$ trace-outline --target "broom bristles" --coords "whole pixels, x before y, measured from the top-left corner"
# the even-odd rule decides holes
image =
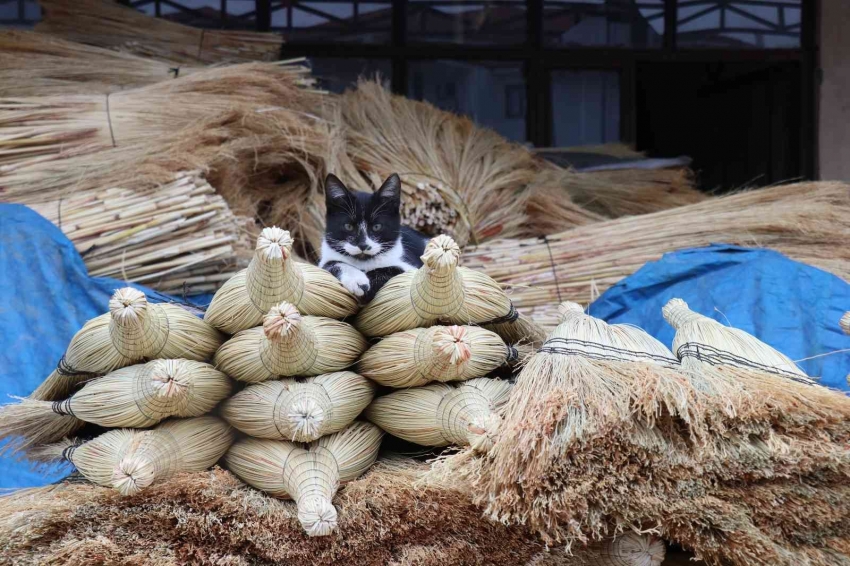
[[[0,452],[23,452],[28,453],[34,447],[54,442],[72,434],[84,425],[84,422],[73,415],[54,410],[54,403],[22,398],[18,403],[5,405],[0,408],[0,439],[9,439]]]
[[[840,322],[840,326],[846,334],[850,334],[850,310],[841,317]]]

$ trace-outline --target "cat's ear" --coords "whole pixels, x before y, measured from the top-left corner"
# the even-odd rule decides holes
[[[389,201],[400,201],[401,191],[401,182],[398,174],[394,173],[384,181],[383,185],[380,188],[375,194],[379,199]]]
[[[350,202],[352,195],[339,178],[332,174],[328,174],[325,181],[325,187],[326,203],[328,206],[346,204]]]

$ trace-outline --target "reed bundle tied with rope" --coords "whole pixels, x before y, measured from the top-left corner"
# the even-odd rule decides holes
[[[498,334],[508,343],[539,340],[542,334],[535,326],[518,315],[511,302],[498,283],[482,272],[459,266],[460,250],[456,242],[448,236],[440,235],[429,241],[422,257],[423,267],[403,273],[393,278],[379,290],[374,299],[361,310],[356,319],[356,327],[368,337],[384,336],[419,327],[426,327],[441,323],[465,325],[478,324]]]
[[[584,559],[585,566],[661,566],[666,556],[666,545],[660,537],[654,535],[631,532],[623,535],[610,538],[589,545],[589,551]]]
[[[304,314],[340,319],[355,313],[358,307],[357,299],[345,289],[335,277],[325,270],[309,264],[296,262],[292,256],[293,240],[288,231],[275,227],[264,229],[258,238],[254,255],[247,268],[228,280],[215,295],[203,318],[213,326],[224,332],[231,334],[257,326],[272,307],[284,301],[289,302]]]
[[[18,403],[0,407],[0,437],[13,439],[5,448],[24,452],[31,447],[58,441],[80,429],[87,422],[107,428],[149,428],[169,417],[199,417],[210,411],[231,392],[231,383],[228,377],[208,364],[191,360],[176,359],[172,360],[157,360],[116,370],[102,377],[91,380],[69,398],[54,402],[23,399]]]
[[[32,399],[47,401],[62,400],[69,396],[75,387],[86,380],[147,359],[174,359],[183,358],[199,361],[210,359],[223,341],[223,335],[196,316],[176,305],[150,303],[142,292],[129,286],[116,290],[109,302],[109,312],[89,320],[74,336],[54,371],[31,395]]]
[[[211,415],[193,418],[167,420],[152,430],[114,429],[80,445],[70,441],[44,447],[32,453],[37,460],[50,461],[61,458],[67,460],[86,478],[96,484],[113,488],[123,495],[134,495],[155,483],[163,482],[178,473],[204,470],[215,464],[226,452],[234,440],[234,435],[230,425]]]
[[[221,414],[230,424],[242,432],[253,437],[298,442],[310,442],[328,434],[338,432],[347,426],[367,407],[374,397],[375,385],[367,379],[353,372],[345,371],[326,374],[301,380],[287,379],[266,382],[250,385],[229,399],[222,405]]]
[[[847,311],[841,318],[839,322],[841,328],[846,334],[850,334],[850,311]]]
[[[65,40],[50,35],[22,30],[0,30],[0,97],[63,96],[78,94],[104,94],[148,85],[191,74],[201,67],[155,60]]]
[[[850,213],[850,187],[840,182],[817,182],[786,185],[711,199],[705,202],[651,214],[602,222],[538,239],[496,241],[464,250],[463,265],[485,273],[503,285],[517,308],[540,324],[550,328],[557,324],[556,304],[561,301],[591,302],[593,290],[604,291],[648,262],[657,260],[666,252],[720,242],[774,249],[794,259],[822,268],[850,280],[850,251],[834,244],[843,238],[850,238],[850,225],[845,221]]]
[[[226,466],[238,477],[248,484],[273,496],[294,499],[298,508],[298,519],[308,536],[327,536],[335,530],[337,522],[337,511],[331,502],[341,484],[355,479],[367,471],[377,458],[383,433],[371,423],[355,422],[343,430],[316,440],[306,449],[287,441],[264,440],[250,438],[239,441],[230,448],[225,457]]]
[[[39,0],[43,13],[42,20],[36,27],[37,31],[92,45],[129,52],[148,57],[182,63],[203,63],[240,62],[260,60],[269,61],[278,58],[283,40],[279,34],[231,30],[198,29],[159,18],[150,17],[132,8],[103,0]]]
[[[324,317],[302,316],[292,303],[283,302],[271,308],[264,318],[262,326],[242,331],[223,344],[215,354],[215,365],[234,379],[250,383],[257,383],[278,377],[313,376],[342,370],[352,365],[367,347],[366,339],[349,324]]]
[[[510,382],[489,378],[476,378],[457,385],[440,383],[400,390],[375,399],[366,410],[364,416],[390,434],[419,445],[440,447],[449,445],[470,446],[475,452],[485,452],[490,449],[499,430],[501,420],[499,413],[507,401],[511,388]]]
[[[250,219],[234,215],[225,201],[204,178],[195,172],[180,173],[173,181],[160,186],[137,190],[117,188],[84,190],[57,196],[57,200],[29,206],[59,227],[72,242],[83,257],[90,275],[117,277],[126,281],[142,283],[159,290],[177,292],[188,286],[195,293],[215,291],[226,278],[234,275],[250,253],[249,228],[253,223]]]
[[[435,326],[430,328],[416,328],[387,336],[364,353],[358,363],[358,370],[366,377],[382,385],[397,388],[421,386],[434,381],[461,381],[484,376],[507,363],[518,360],[519,355],[516,349],[508,345],[496,334],[485,329],[472,326]]]
[[[205,119],[242,107],[257,110],[283,106],[290,110],[315,111],[318,94],[309,88],[312,82],[304,76],[308,71],[297,60],[274,63],[252,63],[202,70],[187,76],[143,87],[113,93],[11,98],[0,98],[0,178],[4,178],[8,172],[27,166],[82,153],[117,147],[127,147],[153,142]]]

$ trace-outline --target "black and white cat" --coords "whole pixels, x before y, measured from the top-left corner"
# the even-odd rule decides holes
[[[351,191],[335,175],[328,175],[325,182],[326,208],[326,230],[322,245],[319,266],[333,274],[352,293],[363,303],[370,301],[384,283],[396,275],[422,266],[421,256],[428,241],[428,237],[410,228],[401,226],[401,181],[396,173],[387,178],[379,190],[374,193]]]

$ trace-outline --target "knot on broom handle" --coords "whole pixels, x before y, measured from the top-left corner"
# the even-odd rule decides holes
[[[572,302],[566,301],[559,304],[558,309],[561,322],[579,315],[584,315],[584,309],[579,304]]]
[[[421,259],[427,268],[438,275],[445,275],[457,267],[460,256],[460,249],[456,242],[450,237],[446,235],[440,235],[430,240],[426,247]]]
[[[115,291],[109,302],[109,310],[113,321],[118,325],[124,327],[134,327],[140,325],[143,321],[147,311],[148,303],[144,293],[131,287],[125,287]]]
[[[298,513],[298,518],[307,535],[310,536],[326,536],[331,534],[337,526],[337,511],[326,497],[318,495],[309,495],[297,501]]]
[[[662,314],[665,319],[674,329],[678,329],[683,325],[688,322],[702,318],[701,315],[690,310],[687,303],[683,300],[678,298],[672,298],[662,309]]]
[[[152,365],[150,377],[155,396],[171,400],[186,395],[188,392],[190,382],[192,378],[192,372],[186,370],[180,360],[155,360]]]
[[[265,263],[281,262],[288,259],[291,255],[291,251],[294,241],[287,230],[284,230],[277,227],[264,228],[258,238],[255,250],[255,254],[259,259]]]
[[[302,316],[295,306],[287,302],[283,302],[271,308],[269,312],[264,316],[263,323],[263,329],[266,337],[270,340],[277,340],[291,335],[296,332],[302,321]]]
[[[121,459],[113,471],[112,480],[113,487],[123,495],[127,496],[136,494],[153,483],[155,473],[154,468],[148,458],[140,456],[132,455]]]
[[[477,418],[470,422],[467,427],[467,435],[471,448],[475,451],[481,453],[485,453],[489,451],[495,443],[496,436],[501,425],[501,418],[496,413],[491,413],[482,418]]]
[[[460,326],[440,327],[435,333],[432,344],[437,355],[444,358],[448,358],[448,362],[453,365],[457,365],[470,359],[472,352],[469,344],[467,328]]]

